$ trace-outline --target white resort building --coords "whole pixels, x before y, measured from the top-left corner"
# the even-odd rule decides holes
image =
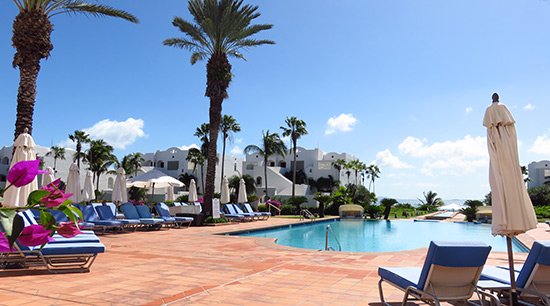
[[[546,184],[550,184],[550,161],[546,160],[542,160],[544,161],[532,162],[528,165],[528,175],[529,179],[528,184],[528,188],[538,187]]]

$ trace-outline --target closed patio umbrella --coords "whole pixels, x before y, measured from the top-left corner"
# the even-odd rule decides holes
[[[76,163],[72,163],[70,167],[66,185],[65,193],[69,193],[73,195],[69,198],[73,203],[79,203],[82,201],[81,192],[80,182],[79,171],[78,167]]]
[[[241,178],[239,182],[239,189],[237,201],[239,203],[244,203],[248,202],[246,191],[246,187],[244,179]]]
[[[51,167],[47,167],[46,169],[46,173],[42,175],[42,183],[41,181],[42,186],[45,186],[49,184],[55,180],[54,172],[52,168]]]
[[[91,200],[95,199],[94,187],[92,182],[93,178],[93,174],[92,171],[87,170],[86,174],[83,187],[81,200],[87,202],[91,201]]]
[[[188,202],[191,203],[198,202],[198,195],[196,185],[196,183],[194,179],[191,179],[189,189]]]
[[[506,236],[511,284],[512,303],[517,303],[514,270],[512,244],[512,237],[537,227],[537,219],[522,176],[519,159],[515,121],[506,106],[499,103],[499,96],[495,93],[493,97],[493,103],[486,109],[483,124],[487,129],[487,141],[490,160],[489,171],[489,180],[492,196],[492,234]]]
[[[15,151],[10,165],[10,169],[18,162],[23,161],[36,160],[35,143],[31,135],[25,132],[20,134],[15,141],[14,144]],[[6,190],[3,196],[3,206],[8,207],[19,207],[27,205],[27,198],[31,192],[38,189],[37,181],[36,177],[31,183],[24,186],[18,187],[12,186]]]
[[[126,178],[124,169],[120,166],[117,170],[117,174],[114,182],[112,196],[112,201],[116,203],[124,203],[128,202],[126,183]]]
[[[175,198],[174,195],[174,190],[173,186],[169,186],[168,188],[167,186],[166,201],[170,201],[173,202]]]
[[[223,181],[221,190],[220,201],[221,204],[226,204],[230,202],[229,188],[229,184],[227,178],[224,178]]]

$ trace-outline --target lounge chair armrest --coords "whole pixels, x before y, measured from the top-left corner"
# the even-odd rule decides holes
[[[434,305],[439,306],[441,305],[438,298],[435,296],[412,286],[408,286],[406,289],[404,298],[403,299],[403,305],[406,305],[408,300],[408,296],[412,293],[412,295],[421,300],[422,300],[426,299],[423,297],[429,297],[429,299],[433,301]]]
[[[499,299],[496,295],[484,290],[480,289],[481,288],[476,288],[476,292],[480,298],[480,301],[481,305],[484,305],[485,298],[488,298],[491,302],[490,306],[491,305],[495,305],[500,306],[501,304],[500,300]]]
[[[550,299],[546,295],[541,292],[528,289],[517,288],[516,291],[521,292],[521,293],[530,295],[535,296],[541,299],[542,300],[544,305],[550,305]]]

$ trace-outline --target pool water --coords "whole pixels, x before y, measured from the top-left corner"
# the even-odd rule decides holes
[[[409,250],[427,247],[432,240],[447,241],[479,241],[484,242],[492,246],[492,251],[506,252],[506,238],[498,236],[492,236],[490,225],[467,223],[435,222],[415,222],[403,220],[399,221],[371,220],[333,220],[299,225],[293,225],[272,229],[247,232],[237,234],[241,236],[276,238],[278,244],[294,247],[319,250],[325,249],[325,240],[326,228],[330,224],[329,239],[329,246],[336,250],[339,250],[337,239],[340,243],[342,251],[357,252],[387,252]],[[514,239],[513,247],[515,252],[528,252],[527,248]]]

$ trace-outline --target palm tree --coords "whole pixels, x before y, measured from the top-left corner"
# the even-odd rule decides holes
[[[293,157],[292,178],[292,196],[294,199],[295,195],[296,169],[296,160],[297,140],[302,136],[308,134],[305,121],[304,121],[293,116],[286,118],[285,122],[287,126],[286,127],[282,126],[280,128],[283,132],[283,137],[291,137]]]
[[[240,132],[241,130],[240,124],[236,120],[235,118],[230,115],[223,115],[222,120],[220,126],[220,131],[222,134],[223,145],[222,148],[222,158],[221,173],[222,183],[223,185],[224,171],[224,166],[226,146],[226,140],[232,141],[232,133]],[[220,189],[221,191],[221,186]]]
[[[201,151],[202,151],[207,155],[209,144],[209,136],[210,130],[209,125],[208,123],[204,123],[197,127],[194,136],[198,137],[201,142]]]
[[[346,165],[346,161],[343,159],[338,159],[332,162],[332,166],[338,171],[337,176],[339,180],[340,178],[340,172]],[[348,179],[348,184],[349,182],[349,177]]]
[[[422,204],[421,206],[425,208],[429,211],[434,209],[440,206],[444,205],[444,203],[442,199],[438,197],[437,198],[437,193],[430,191],[426,192],[423,192],[424,198],[424,200],[419,199],[419,200]]]
[[[244,154],[258,154],[264,157],[264,165],[265,195],[267,196],[268,192],[267,169],[268,160],[269,156],[276,154],[284,157],[286,153],[287,148],[277,133],[270,133],[268,129],[266,132],[263,132],[262,143],[261,147],[254,145],[248,145],[244,150]]]
[[[78,168],[80,169],[80,159],[86,158],[86,156],[82,151],[82,144],[85,143],[90,143],[91,140],[88,134],[87,135],[84,131],[76,130],[74,133],[68,136],[70,140],[76,143],[76,152],[73,157],[73,160],[77,161]]]
[[[137,171],[142,167],[142,163],[144,159],[141,153],[132,153],[123,157],[122,162],[117,165],[117,167],[122,167],[128,175],[134,174],[135,177],[137,175]]]
[[[207,86],[205,94],[210,100],[209,114],[210,134],[210,141],[208,151],[208,163],[205,196],[205,211],[208,216],[212,209],[212,198],[215,188],[216,161],[217,155],[217,140],[221,118],[223,101],[228,97],[227,90],[232,78],[231,67],[228,56],[244,59],[240,51],[251,47],[267,44],[275,44],[269,40],[259,40],[250,38],[261,31],[271,29],[273,25],[265,24],[251,24],[253,20],[260,16],[257,6],[244,4],[242,0],[189,0],[188,9],[192,16],[194,23],[189,22],[179,17],[175,17],[172,24],[188,37],[184,38],[172,38],[164,41],[164,45],[185,49],[192,51],[191,64],[207,59]]]
[[[358,181],[359,173],[367,169],[367,167],[364,163],[357,159],[358,160],[353,160],[348,163],[347,166],[349,169],[354,170],[355,176],[355,185],[358,185]]]
[[[205,185],[204,180],[204,174],[203,167],[204,169],[204,164],[206,161],[206,155],[200,150],[196,148],[190,148],[188,151],[188,156],[187,154],[186,160],[192,163],[193,163],[193,168],[192,172],[196,177],[196,166],[199,165],[201,166],[201,177],[202,187],[203,193]]]
[[[16,117],[14,139],[28,127],[28,134],[32,134],[33,116],[36,93],[36,86],[41,60],[48,58],[53,47],[51,40],[51,33],[53,29],[53,25],[50,20],[51,17],[60,14],[73,14],[80,13],[90,16],[108,16],[121,18],[137,24],[137,18],[127,12],[103,5],[88,3],[84,0],[13,0],[19,11],[13,23],[13,29],[12,44],[16,50],[13,61],[13,66],[19,68],[20,74],[20,79],[17,100],[17,113]]]
[[[374,184],[376,179],[379,178],[380,170],[378,166],[374,164],[372,164],[368,166],[366,170],[370,179],[369,186],[369,191],[372,183],[372,191],[374,194],[375,190],[375,186]]]
[[[91,140],[90,144],[90,148],[86,151],[86,158],[88,161],[90,170],[94,173],[94,177],[96,181],[96,190],[98,190],[99,186],[100,175],[104,173],[109,171],[109,167],[113,165],[119,163],[116,157],[113,153],[114,150],[112,146],[106,143],[102,138],[98,140]]]
[[[53,156],[54,160],[54,168],[53,166],[54,174],[56,171],[56,163],[57,159],[65,160],[65,148],[57,146],[52,146],[50,151],[45,155],[48,156]]]

